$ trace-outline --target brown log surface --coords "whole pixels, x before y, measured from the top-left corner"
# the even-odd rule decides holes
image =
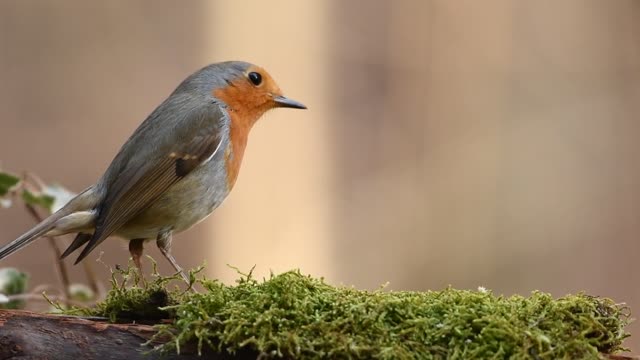
[[[137,324],[113,324],[102,321],[96,321],[79,317],[45,314],[16,310],[0,310],[0,360],[11,359],[77,359],[125,359],[129,360],[148,359],[243,359],[247,358],[255,359],[257,354],[248,352],[231,357],[227,354],[219,354],[209,351],[203,351],[203,357],[198,356],[194,346],[181,348],[181,354],[161,354],[157,352],[150,352],[152,346],[141,346],[156,333],[151,325]]]

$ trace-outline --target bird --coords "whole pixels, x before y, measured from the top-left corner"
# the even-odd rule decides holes
[[[227,61],[208,65],[188,76],[139,126],[122,146],[104,173],[95,184],[81,192],[60,209],[26,232],[0,249],[0,261],[42,237],[78,233],[61,257],[65,258],[84,245],[74,264],[78,264],[107,238],[113,235],[127,240],[131,259],[142,275],[141,259],[145,242],[154,240],[161,253],[188,284],[188,278],[171,253],[173,235],[188,229],[206,218],[221,204],[233,188],[238,176],[250,131],[255,123],[268,111],[277,108],[307,109],[301,102],[285,97],[272,76],[262,67],[244,61]]]

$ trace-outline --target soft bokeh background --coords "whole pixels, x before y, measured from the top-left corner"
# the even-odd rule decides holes
[[[185,268],[207,262],[207,274],[230,282],[237,276],[226,264],[247,270],[255,264],[258,275],[298,268],[333,282],[371,289],[388,280],[392,289],[440,289],[448,285],[474,289],[481,285],[503,294],[526,294],[537,289],[560,295],[581,291],[606,296],[640,309],[640,287],[636,260],[640,252],[640,118],[640,2],[632,0],[602,1],[338,1],[111,1],[105,2],[0,0],[0,159],[5,170],[29,170],[78,191],[95,181],[133,130],[185,76],[208,63],[232,59],[248,60],[268,69],[288,95],[307,104],[309,111],[274,110],[254,128],[238,184],[226,202],[207,221],[174,239],[174,253]],[[33,284],[55,283],[51,252],[44,241],[5,260],[1,266],[17,266],[30,272]],[[11,241],[33,223],[22,208],[0,211],[0,242]],[[123,242],[113,239],[100,247],[105,264],[125,263],[128,255]],[[148,252],[160,261],[162,272],[170,271],[153,245]],[[101,280],[108,278],[105,266],[93,262]],[[83,281],[82,267],[72,267],[74,281]],[[638,339],[632,337],[628,344],[639,352]]]

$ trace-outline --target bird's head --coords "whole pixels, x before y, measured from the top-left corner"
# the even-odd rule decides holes
[[[284,96],[280,88],[272,77],[265,69],[249,63],[237,61],[230,61],[210,65],[200,70],[186,80],[190,88],[195,88],[209,92],[216,99],[223,102],[232,116],[241,118],[251,125],[267,111],[276,108],[285,108],[306,109],[306,106],[301,103]]]

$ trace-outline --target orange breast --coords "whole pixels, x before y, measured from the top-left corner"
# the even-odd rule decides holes
[[[227,86],[213,91],[213,96],[225,103],[231,120],[230,129],[230,139],[231,145],[226,149],[225,155],[228,191],[232,189],[237,179],[242,160],[246,146],[249,132],[254,124],[264,113],[268,109],[268,105],[262,97],[257,96],[255,92],[251,87],[246,79],[241,79]]]
[[[237,179],[247,142],[249,129],[247,129],[244,123],[238,120],[233,118],[238,116],[233,112],[230,112],[231,121],[230,132],[230,144],[226,150],[225,155],[227,178],[227,187],[228,191],[231,191]]]

